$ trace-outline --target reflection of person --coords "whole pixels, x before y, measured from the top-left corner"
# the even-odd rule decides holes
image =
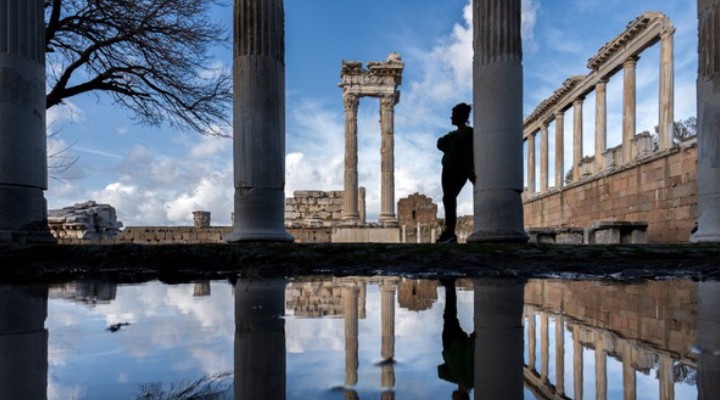
[[[457,216],[457,197],[468,179],[475,185],[476,178],[474,170],[473,147],[473,128],[468,125],[471,106],[465,103],[459,103],[452,109],[451,122],[457,129],[438,139],[437,148],[443,152],[441,181],[443,193],[443,204],[445,211],[445,228],[436,242],[441,243],[454,243],[458,240],[455,232]]]
[[[442,379],[457,384],[457,388],[452,395],[452,400],[469,400],[469,391],[473,388],[474,370],[474,349],[475,333],[468,335],[460,326],[457,316],[457,297],[455,289],[455,282],[451,280],[443,280],[446,299],[443,320],[442,342],[443,348],[442,355],[444,363],[438,366],[438,376]]]

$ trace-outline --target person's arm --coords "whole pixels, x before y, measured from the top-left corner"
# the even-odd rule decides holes
[[[476,184],[476,177],[474,165],[473,129],[469,128],[466,139],[463,144],[463,158],[465,162],[465,170],[472,184]]]
[[[451,132],[439,138],[437,142],[437,148],[443,152],[447,152],[451,140],[452,134],[452,132]]]

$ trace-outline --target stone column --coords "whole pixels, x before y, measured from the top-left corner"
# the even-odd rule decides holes
[[[358,381],[358,368],[359,364],[358,359],[358,306],[359,288],[355,286],[343,288],[342,294],[345,329],[345,350],[346,370],[345,385],[355,385]]]
[[[595,368],[596,398],[599,400],[607,399],[607,351],[605,348],[605,341],[600,332],[596,332],[595,349]]]
[[[580,165],[583,155],[583,107],[584,97],[581,97],[573,101],[574,118],[573,123],[573,181],[576,182],[580,180]]]
[[[698,282],[697,297],[698,308],[697,327],[697,341],[699,349],[698,360],[698,376],[697,380],[698,394],[698,399],[720,399],[720,352],[720,315],[720,282],[708,282]]]
[[[211,286],[210,281],[206,280],[201,281],[194,282],[193,289],[193,297],[206,297],[211,295]]]
[[[604,168],[604,154],[607,148],[607,89],[607,80],[603,79],[598,82],[595,89],[596,95],[596,107],[595,130],[595,165],[596,173],[600,173]]]
[[[521,0],[474,0],[474,64],[473,69],[474,141],[475,169],[478,181],[474,187],[474,233],[468,237],[468,242],[526,242],[528,237],[524,229],[521,193],[523,189],[522,143],[523,121],[523,82],[521,29]]]
[[[565,372],[564,367],[565,350],[564,345],[564,317],[561,315],[557,315],[555,321],[555,351],[556,373],[556,381],[555,385],[557,394],[561,396],[565,394],[564,376]]]
[[[624,163],[630,163],[633,159],[633,142],[636,132],[636,69],[638,57],[630,57],[623,65],[624,77],[623,100],[623,130],[622,143]]]
[[[286,399],[286,349],[285,345],[284,300],[285,280],[260,281],[239,279],[235,285],[235,340],[234,359],[235,363],[234,380],[234,399]]]
[[[12,241],[21,242],[53,242],[47,223],[47,207],[43,192],[47,187],[47,163],[45,113],[45,87],[44,2],[40,0],[1,0],[0,5],[0,242]]]
[[[622,360],[623,368],[623,386],[624,400],[636,400],[637,384],[636,372],[632,365],[633,345],[627,340],[624,345]]]
[[[535,314],[533,311],[529,311],[527,315],[527,326],[528,358],[528,362],[527,364],[530,370],[535,371],[536,369],[536,325]]]
[[[527,190],[528,194],[534,194],[536,191],[535,182],[536,184],[536,174],[535,169],[536,165],[535,146],[535,131],[528,136],[527,141]]]
[[[524,282],[514,281],[475,280],[474,285],[474,323],[476,335],[475,341],[474,372],[474,399],[523,399],[523,329],[522,325],[524,286]]]
[[[549,153],[549,137],[548,128],[549,128],[547,123],[543,123],[541,127],[541,133],[540,166],[540,192],[544,193],[548,191],[548,187],[549,173],[548,169]]]
[[[659,93],[659,147],[660,151],[669,149],[672,145],[672,140],[674,121],[674,53],[673,44],[675,29],[672,25],[667,25],[661,34]]]
[[[358,202],[357,204],[359,216],[359,225],[366,225],[366,189],[362,186],[358,186]]]
[[[393,360],[394,356],[395,342],[395,302],[396,286],[391,283],[384,283],[380,285],[381,303],[381,356],[383,361]]]
[[[720,11],[720,0],[698,0],[699,35],[699,74],[697,85],[698,168],[697,172],[698,200],[697,212],[698,220],[698,230],[691,238],[691,242],[720,242],[720,89],[720,24],[717,23]]]
[[[227,242],[252,241],[294,241],[293,237],[284,230],[285,147],[285,76],[284,53],[284,9],[282,0],[234,0],[234,107],[233,111],[234,177],[235,182],[234,207],[235,215],[233,231],[223,237]]]
[[[342,224],[348,226],[355,226],[359,223],[358,200],[358,154],[357,131],[357,114],[359,102],[359,98],[354,95],[344,95],[343,99],[345,108],[345,135],[344,190],[342,220]]]
[[[0,399],[47,399],[48,355],[48,332],[44,326],[47,315],[47,287],[36,286],[21,289],[11,285],[1,285],[0,290],[0,355]]]
[[[581,341],[581,327],[578,325],[574,325],[572,334],[573,340],[573,373],[574,399],[583,399],[583,349]]]
[[[675,398],[674,385],[673,360],[669,354],[660,354],[659,370],[658,373],[659,377],[660,399],[665,400],[672,400]]]
[[[546,383],[548,382],[549,364],[549,318],[546,312],[542,312],[540,316],[540,348],[541,352],[540,363],[540,371],[541,379]]]
[[[558,190],[564,187],[565,176],[564,165],[564,112],[557,112],[555,116],[555,186]]]
[[[394,95],[385,95],[380,98],[381,150],[381,209],[379,217],[380,224],[384,226],[397,226],[397,219],[394,210],[395,205],[394,196],[394,107],[397,102],[397,97]]]

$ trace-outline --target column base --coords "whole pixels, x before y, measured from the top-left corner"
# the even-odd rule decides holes
[[[284,225],[284,191],[277,189],[251,188],[235,188],[235,219],[233,232],[223,235],[224,242],[255,242],[259,241],[270,242],[294,242],[294,237],[286,232]]]
[[[478,230],[480,231],[474,231],[467,239],[467,243],[525,243],[530,239],[525,231],[504,230],[484,231]]]
[[[379,224],[384,227],[398,227],[399,225],[397,219],[395,215],[380,215],[379,220]]]
[[[36,188],[5,185],[0,185],[0,243],[41,244],[53,244],[57,242],[50,232],[47,220],[47,204],[41,188]]]
[[[346,216],[348,217],[343,217],[340,223],[340,226],[347,227],[357,227],[361,225],[360,223],[359,216]]]

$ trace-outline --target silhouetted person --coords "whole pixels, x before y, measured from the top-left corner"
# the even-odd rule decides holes
[[[473,128],[468,125],[471,106],[465,103],[459,103],[452,109],[451,122],[457,129],[438,139],[437,148],[443,152],[441,180],[443,195],[443,203],[445,211],[445,227],[436,243],[457,243],[457,237],[455,233],[457,217],[457,197],[468,179],[474,184],[476,180],[473,155]]]
[[[442,355],[444,363],[438,366],[438,376],[442,379],[457,384],[457,388],[452,395],[452,400],[469,400],[469,391],[474,387],[474,349],[475,333],[468,335],[460,326],[457,316],[457,298],[454,280],[443,280],[442,283],[445,288],[445,294],[446,298],[443,319],[442,343],[443,347]]]

